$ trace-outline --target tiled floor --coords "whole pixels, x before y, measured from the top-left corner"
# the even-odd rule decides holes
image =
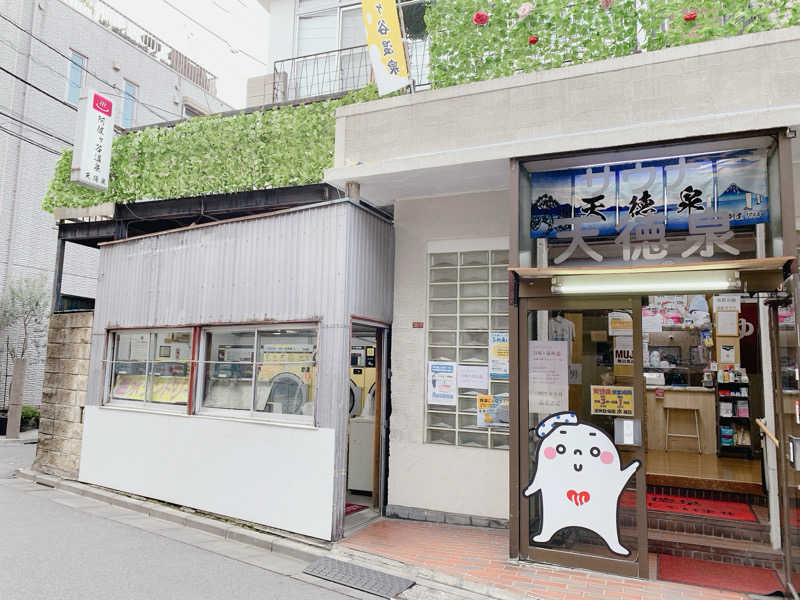
[[[353,549],[381,556],[407,564],[465,578],[475,582],[507,589],[543,600],[593,599],[656,600],[746,600],[746,596],[730,592],[654,580],[647,581],[529,563],[519,563],[508,560],[508,533],[504,530],[495,530],[388,519],[383,519],[367,527],[342,543]],[[651,577],[655,577],[655,556],[650,557]]]

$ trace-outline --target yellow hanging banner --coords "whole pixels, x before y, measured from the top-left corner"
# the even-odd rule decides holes
[[[403,88],[409,84],[408,70],[397,8],[395,0],[362,0],[362,14],[366,32],[366,38],[370,59],[379,93],[381,96]]]

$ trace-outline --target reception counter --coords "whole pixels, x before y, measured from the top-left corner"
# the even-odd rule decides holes
[[[665,450],[666,414],[666,407],[670,407],[670,433],[695,435],[695,423],[693,411],[685,409],[699,409],[698,415],[702,454],[713,454],[717,453],[716,424],[716,397],[714,388],[687,386],[646,386],[646,437],[648,450]],[[697,452],[697,441],[692,438],[670,437],[669,450]],[[656,389],[664,389],[664,398],[656,398]]]

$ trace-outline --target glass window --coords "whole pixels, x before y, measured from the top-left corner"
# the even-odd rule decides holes
[[[205,353],[202,408],[209,411],[223,411],[234,416],[246,416],[313,423],[317,332],[315,328],[256,328],[229,329],[212,329],[204,332]]]
[[[429,300],[427,361],[457,362],[457,368],[478,366],[488,368],[492,349],[502,352],[492,343],[505,333],[507,353],[508,317],[507,282],[508,250],[491,250],[432,253],[428,255],[429,283]],[[489,389],[458,388],[457,399],[454,405],[426,404],[426,442],[486,448],[509,449],[508,422],[508,374],[504,374],[497,372],[490,376]],[[491,395],[497,405],[490,408],[495,425],[488,426],[481,420],[477,405],[479,396]]]
[[[188,402],[191,355],[191,330],[168,330],[150,331],[116,332],[112,333],[112,358],[107,403],[149,403],[168,407],[177,406],[186,406]]]
[[[125,79],[124,84],[123,107],[121,125],[124,128],[129,128],[134,125],[136,100],[138,93],[138,86],[126,80]]]
[[[84,80],[87,58],[72,50],[70,61],[68,66],[67,89],[67,100],[73,104],[77,104],[79,100],[81,88]]]
[[[205,115],[204,113],[188,104],[184,103],[183,106],[183,118],[189,118],[196,117]]]

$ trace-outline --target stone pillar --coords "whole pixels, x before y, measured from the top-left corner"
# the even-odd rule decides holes
[[[83,408],[85,404],[87,386],[93,312],[52,313],[49,325],[46,363],[40,415],[39,440],[33,469],[70,479],[78,479],[82,433]]]
[[[23,358],[14,359],[12,382],[9,401],[7,426],[6,439],[18,439],[20,435],[21,408],[23,403],[27,360]]]

